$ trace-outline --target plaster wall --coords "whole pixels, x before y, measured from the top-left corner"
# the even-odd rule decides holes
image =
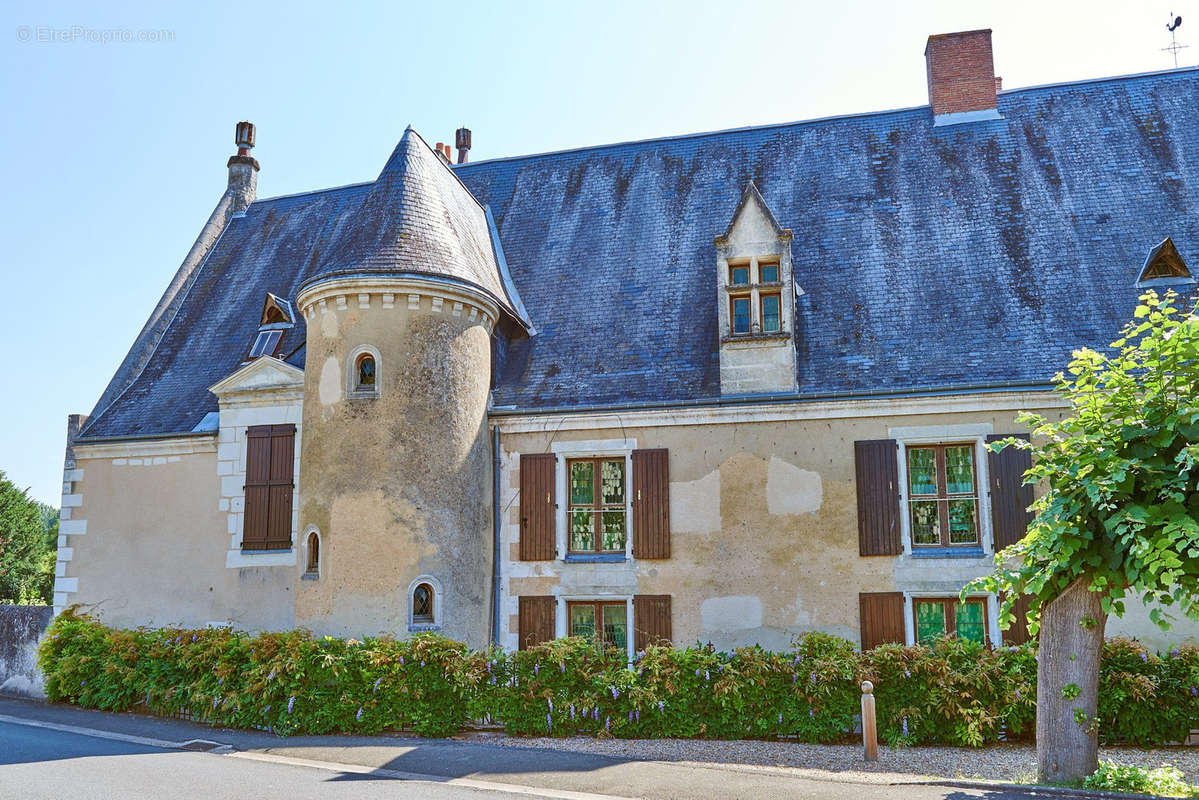
[[[701,412],[661,413],[621,416],[622,426],[569,429],[561,420],[500,418],[503,457],[502,492],[503,523],[502,644],[513,649],[517,645],[518,597],[549,594],[559,597],[559,634],[565,634],[562,610],[565,599],[660,594],[672,595],[673,638],[677,645],[710,641],[721,649],[752,644],[784,649],[797,634],[819,630],[860,642],[859,592],[901,591],[911,596],[955,594],[969,579],[989,571],[993,562],[985,476],[980,472],[984,555],[976,558],[921,558],[910,555],[870,557],[859,556],[854,459],[854,441],[891,438],[893,433],[943,432],[950,442],[959,438],[955,431],[1002,434],[1019,432],[1014,409],[985,409],[986,403],[963,401],[972,411],[915,414],[922,400],[861,403],[854,415],[838,418],[813,409],[792,412],[793,419],[719,421],[721,415]],[[623,442],[634,448],[668,447],[671,502],[671,559],[593,564],[519,561],[519,453],[571,452],[571,442],[579,442],[578,456],[605,442]],[[1109,635],[1134,635],[1158,646],[1199,638],[1199,624],[1185,621],[1164,636],[1148,623],[1147,612],[1130,606],[1129,615],[1108,622]],[[988,600],[992,629],[996,627],[997,605]]]
[[[112,626],[204,626],[211,623],[230,624],[246,630],[279,630],[293,627],[292,572],[266,568],[226,569],[229,538],[227,514],[218,509],[221,490],[215,435],[137,445],[122,453],[111,447],[76,445],[76,505],[71,508],[71,525],[61,525],[60,556],[62,574],[56,582],[56,605],[78,604]],[[69,550],[70,561],[61,561],[63,549]]]
[[[299,581],[295,605],[297,622],[317,632],[337,635],[390,634],[402,637],[410,634],[410,585],[419,575],[431,576],[441,589],[434,629],[477,647],[489,642],[491,558],[491,460],[486,421],[490,363],[489,333],[494,317],[463,297],[394,285],[300,298],[308,319],[299,524],[302,534],[315,529],[321,537],[321,569],[319,579]],[[352,358],[365,347],[377,354],[377,397],[353,397]]]

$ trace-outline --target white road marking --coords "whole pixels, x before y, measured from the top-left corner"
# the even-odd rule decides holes
[[[0,714],[0,723],[4,723],[51,730],[98,738],[118,741],[166,749],[176,749],[182,743],[101,730],[28,719]]]

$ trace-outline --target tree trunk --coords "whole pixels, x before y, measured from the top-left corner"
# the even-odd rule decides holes
[[[1100,658],[1106,621],[1098,595],[1088,590],[1089,577],[1076,580],[1042,610],[1039,642],[1036,735],[1039,781],[1046,783],[1066,783],[1080,781],[1094,772],[1097,767],[1098,734],[1097,703]]]

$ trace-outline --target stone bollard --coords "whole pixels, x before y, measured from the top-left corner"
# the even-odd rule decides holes
[[[873,693],[873,684],[869,681],[864,681],[862,685],[861,712],[861,718],[864,747],[864,760],[870,762],[877,761],[878,757],[877,735],[875,705],[875,699]]]

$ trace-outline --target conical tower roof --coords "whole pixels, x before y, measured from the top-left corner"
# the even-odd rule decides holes
[[[309,285],[329,277],[412,275],[445,280],[482,290],[518,321],[522,319],[506,285],[499,242],[485,209],[413,128],[408,127],[358,211],[333,242],[324,259],[304,283]]]

